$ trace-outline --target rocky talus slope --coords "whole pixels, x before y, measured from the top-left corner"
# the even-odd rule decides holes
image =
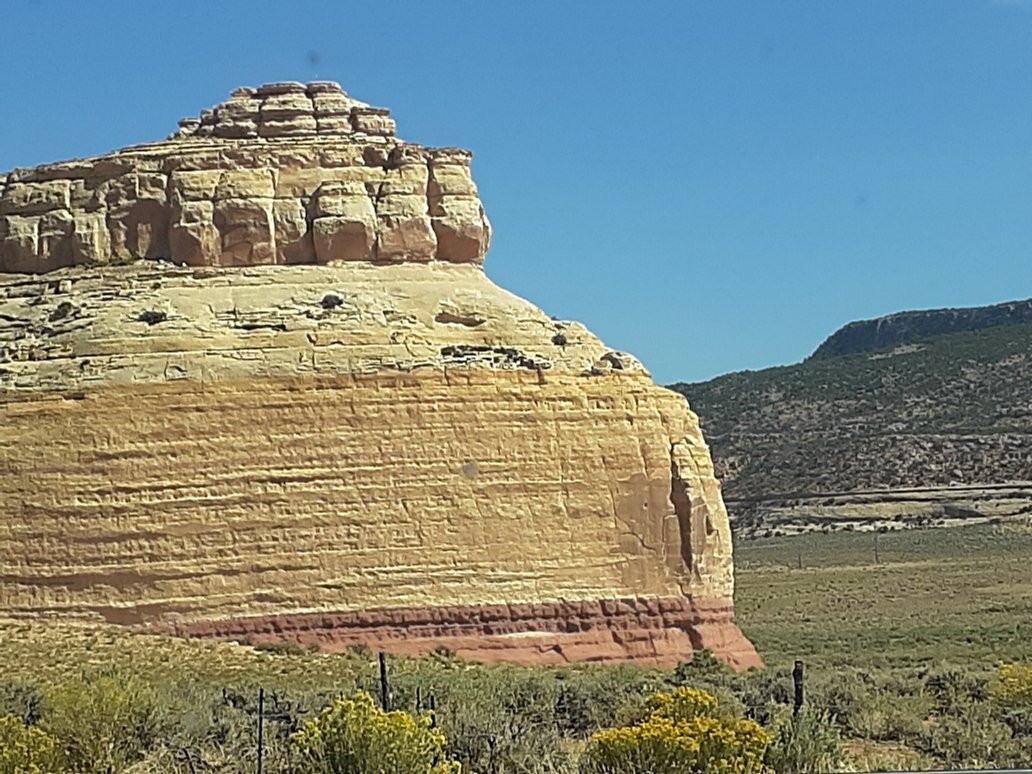
[[[579,323],[558,321],[494,285],[480,268],[490,235],[464,150],[426,148],[396,139],[387,114],[350,99],[334,85],[285,83],[241,90],[166,140],[88,159],[11,172],[0,200],[0,430],[0,611],[11,616],[80,616],[191,635],[316,644],[331,650],[359,643],[407,654],[445,647],[470,658],[543,663],[626,660],[669,665],[707,647],[740,668],[759,661],[734,623],[729,523],[698,422],[681,396],[655,385],[634,357],[610,350]]]
[[[674,385],[702,416],[730,512],[743,535],[815,529],[874,529],[998,520],[1026,523],[1032,515],[1032,323],[1018,321],[924,338],[917,334],[886,348],[861,351],[850,355],[813,357],[797,365],[727,375],[704,383]],[[997,306],[986,310],[957,310],[949,319],[993,319]]]

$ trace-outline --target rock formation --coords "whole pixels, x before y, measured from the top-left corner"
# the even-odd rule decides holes
[[[43,272],[66,266],[161,258],[188,265],[324,264],[334,261],[481,263],[488,244],[489,227],[469,172],[470,152],[453,148],[431,149],[397,141],[388,111],[349,98],[336,83],[282,83],[235,90],[229,99],[195,119],[181,119],[179,130],[166,141],[133,147],[103,156],[12,171],[0,185],[0,272]]]
[[[444,646],[470,658],[541,663],[625,660],[671,664],[707,647],[739,668],[759,661],[733,622],[731,544],[727,517],[698,423],[681,396],[655,385],[635,358],[608,349],[579,323],[558,321],[492,284],[480,268],[490,235],[464,150],[426,148],[398,140],[387,112],[353,100],[332,83],[243,88],[166,139],[93,158],[13,171],[0,187],[0,610],[12,615],[78,615],[192,635],[315,643],[330,650],[359,643],[407,654]]]

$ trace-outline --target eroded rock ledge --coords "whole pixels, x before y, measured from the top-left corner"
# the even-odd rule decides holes
[[[42,272],[77,264],[163,259],[182,264],[235,266],[343,261],[481,263],[489,243],[490,229],[469,170],[471,153],[457,148],[427,148],[397,139],[387,111],[350,99],[337,84],[284,82],[235,91],[229,99],[195,119],[180,121],[180,129],[165,141],[135,146],[100,156],[15,170],[0,178],[0,272]]]

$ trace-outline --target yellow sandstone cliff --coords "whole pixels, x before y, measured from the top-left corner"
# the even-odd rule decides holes
[[[759,661],[733,622],[731,542],[727,517],[697,420],[680,396],[657,386],[634,357],[608,349],[579,323],[558,321],[491,283],[480,267],[490,235],[464,150],[426,148],[397,140],[386,112],[353,100],[332,83],[244,88],[166,140],[97,157],[11,172],[0,185],[0,614],[82,616],[193,635],[316,643],[330,650],[357,643],[408,654],[445,646],[469,658],[544,663],[585,660],[671,664],[707,647],[740,669]]]

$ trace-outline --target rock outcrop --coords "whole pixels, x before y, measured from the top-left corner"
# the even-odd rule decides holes
[[[229,99],[195,119],[181,119],[179,130],[166,141],[136,146],[103,156],[12,171],[0,184],[0,272],[40,272],[73,265],[164,259],[187,265],[325,264],[333,261],[390,262],[439,260],[458,263],[481,263],[489,242],[489,227],[469,172],[470,152],[452,148],[430,149],[396,140],[388,111],[349,98],[337,84],[284,82],[234,91]]]
[[[490,231],[469,172],[469,152],[402,143],[386,113],[346,97],[334,83],[246,88],[162,142],[9,174],[0,204],[0,556],[0,610],[12,615],[75,615],[193,635],[316,643],[330,650],[361,643],[399,653],[444,647],[471,658],[542,663],[625,660],[671,664],[707,647],[739,668],[759,661],[733,621],[731,543],[727,517],[696,418],[679,395],[655,385],[634,357],[608,349],[579,323],[558,321],[492,284],[480,268]]]

